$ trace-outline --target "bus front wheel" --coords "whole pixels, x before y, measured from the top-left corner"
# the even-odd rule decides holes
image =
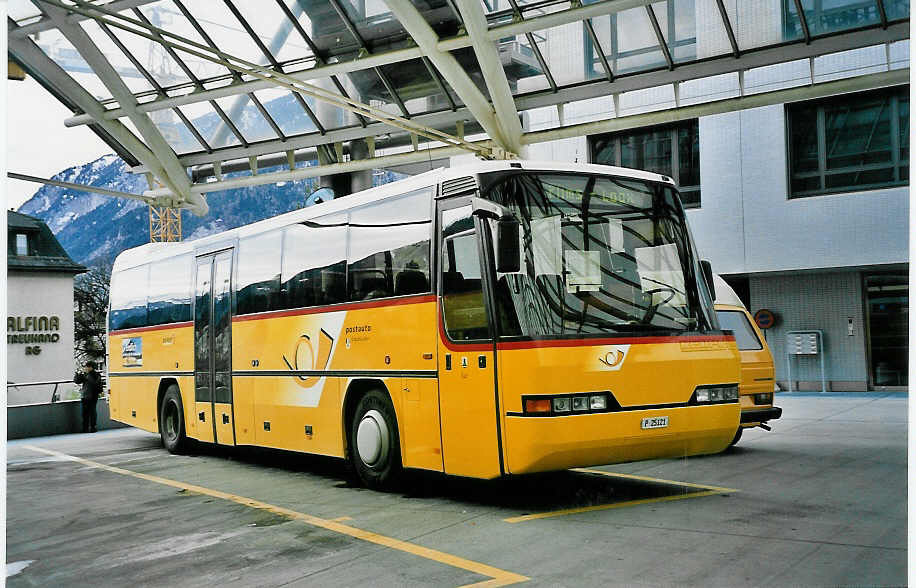
[[[394,409],[388,395],[378,390],[371,390],[361,398],[357,406],[349,431],[350,458],[354,469],[359,478],[367,487],[378,490],[389,490],[395,487],[402,471],[398,430]]]
[[[169,452],[175,454],[183,452],[187,448],[188,442],[185,428],[183,408],[179,389],[176,384],[171,384],[166,391],[160,409],[160,431],[163,444]]]
[[[730,444],[730,447],[735,445],[738,443],[742,436],[743,428],[739,427],[733,439]]]

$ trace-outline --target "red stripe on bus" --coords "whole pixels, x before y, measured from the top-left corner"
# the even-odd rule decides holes
[[[296,316],[373,308],[389,307],[433,302],[437,299],[435,295],[425,294],[424,295],[412,296],[394,299],[386,299],[374,301],[345,303],[327,306],[279,311],[273,311],[237,316],[233,317],[233,322],[238,322],[281,317]]]
[[[493,351],[493,342],[481,343],[464,343],[451,341],[446,334],[444,328],[444,323],[440,306],[437,310],[438,323],[440,339],[443,345],[449,350],[454,352],[465,351]]]
[[[165,324],[131,328],[112,331],[109,332],[109,336],[113,336],[134,333],[177,328],[190,327],[194,325],[193,321],[187,321],[185,322],[171,323]]]
[[[496,350],[511,350],[541,348],[570,347],[581,347],[620,344],[652,344],[675,343],[712,342],[732,342],[736,339],[731,335],[685,335],[683,336],[653,336],[609,338],[547,339],[497,343]],[[445,347],[451,351],[493,351],[493,342],[482,343],[478,342],[461,343],[450,340],[445,332],[442,313],[438,312],[438,323],[440,339]]]
[[[727,335],[698,335],[696,336],[654,336],[586,339],[557,339],[509,342],[502,342],[497,344],[498,350],[508,350],[561,347],[578,347],[608,345],[682,343],[707,342],[727,342],[735,340],[733,336]]]

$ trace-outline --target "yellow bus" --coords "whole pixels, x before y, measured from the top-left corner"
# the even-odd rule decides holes
[[[732,441],[732,445],[737,444],[746,428],[760,427],[769,431],[768,421],[779,419],[782,414],[782,408],[773,406],[775,387],[774,376],[775,372],[774,361],[766,340],[744,304],[728,283],[718,275],[714,275],[714,286],[715,308],[719,323],[722,328],[732,331],[735,336],[741,359],[741,376],[739,388],[741,411],[741,423]]]
[[[189,242],[149,244],[121,253],[113,268],[109,317],[110,411],[113,419],[161,435],[166,449],[177,453],[191,440],[231,446],[258,446],[348,458],[362,482],[377,489],[391,486],[405,467],[479,478],[655,458],[715,453],[729,446],[739,422],[739,356],[733,335],[719,329],[713,309],[711,268],[698,259],[676,188],[669,178],[645,172],[594,165],[502,161],[434,171]]]

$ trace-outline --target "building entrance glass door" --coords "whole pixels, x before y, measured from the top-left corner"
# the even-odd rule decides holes
[[[905,269],[898,272],[874,274],[866,274],[865,281],[866,314],[868,327],[869,363],[869,374],[871,386],[877,387],[898,386],[908,386],[908,277]]]

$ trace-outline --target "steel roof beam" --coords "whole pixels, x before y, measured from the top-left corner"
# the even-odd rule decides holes
[[[52,60],[28,37],[15,37],[11,34],[8,38],[8,51],[19,62],[28,64],[30,71],[42,78],[43,83],[55,88],[58,92],[66,96],[78,107],[88,113],[100,116],[104,109],[99,102]],[[168,176],[162,164],[153,152],[120,121],[111,121],[101,118],[97,123],[105,132],[109,134],[122,145],[156,176],[168,182]],[[160,203],[170,205],[175,204],[176,197],[167,195]]]
[[[740,58],[740,51],[737,42],[733,27],[727,13],[727,11],[723,0],[716,0],[717,6],[727,35],[735,58]]]
[[[307,45],[311,51],[312,55],[319,67],[326,65],[326,61],[319,50],[317,46],[306,32],[299,22],[296,14],[286,5],[285,0],[276,0],[279,6],[290,23]],[[346,98],[350,98],[346,90],[335,74],[329,76],[339,93]],[[360,124],[364,127],[368,124],[366,119],[357,113],[356,117]],[[321,124],[316,120],[315,124],[320,133],[324,134],[324,130]],[[301,13],[303,10],[300,3],[296,2],[294,6],[296,7],[296,12]],[[301,96],[295,94],[300,100]]]
[[[276,172],[240,177],[214,182],[197,183],[192,186],[192,192],[199,194],[223,190],[254,186],[284,181],[292,181],[327,175],[389,167],[468,153],[464,148],[448,146],[379,156],[365,159],[298,168]],[[143,196],[155,198],[163,194],[161,190],[146,191]]]
[[[273,51],[284,43],[288,37],[292,27],[285,28],[281,22],[271,42],[271,48],[267,47],[231,0],[223,0],[226,5],[265,57],[277,71],[284,72],[283,68],[274,55]],[[285,136],[271,116],[257,98],[253,92],[247,94],[280,139],[285,141]],[[324,133],[324,128],[312,110],[299,93],[292,93],[300,107],[318,131]],[[233,107],[233,116],[237,116],[235,109],[243,110],[244,101],[240,99]],[[208,44],[215,48],[215,43],[208,37]],[[231,72],[237,76],[238,72]]]
[[[67,10],[43,1],[43,10],[52,20],[60,31],[79,53],[109,91],[127,111],[129,118],[146,142],[148,147],[161,163],[164,174],[158,178],[173,192],[176,198],[187,201],[194,212],[201,215],[207,213],[208,207],[203,198],[190,192],[191,182],[184,167],[179,162],[177,156],[159,130],[147,115],[136,111],[136,100],[127,86],[114,68],[81,26],[67,21]]]
[[[701,104],[573,125],[525,134],[522,141],[526,144],[531,144],[664,124],[742,110],[792,102],[816,99],[842,94],[900,85],[909,82],[909,71],[901,69],[786,89],[708,102]]]
[[[492,147],[470,142],[433,128],[423,126],[381,109],[349,99],[320,87],[301,82],[283,73],[223,52],[143,21],[124,15],[110,12],[85,0],[75,0],[77,5],[64,5],[58,0],[36,0],[47,4],[86,14],[99,21],[141,37],[159,42],[166,46],[231,69],[247,76],[251,76],[334,105],[379,121],[389,126],[453,146],[460,147],[485,157],[491,156]]]
[[[350,34],[357,43],[362,53],[366,55],[372,54],[367,44],[356,28],[354,24],[338,0],[328,0],[340,19],[344,24]],[[402,114],[406,118],[410,118],[410,114],[396,89],[381,67],[375,67],[374,70],[389,94],[394,99]]]
[[[660,47],[670,70],[674,69],[674,63],[669,49],[658,21],[657,17],[651,4],[645,6],[646,11]]]
[[[491,41],[497,41],[501,38],[573,23],[589,18],[602,16],[649,4],[654,0],[615,0],[591,4],[489,28],[486,34]],[[320,65],[306,70],[287,74],[300,81],[306,81],[364,70],[423,57],[425,52],[418,47],[409,47],[370,55],[338,63]],[[276,87],[268,81],[255,80],[208,90],[200,90],[184,95],[150,101],[140,105],[140,112],[149,112],[231,96]],[[448,52],[472,46],[470,39],[466,34],[438,41],[434,47],[441,52]],[[68,127],[92,122],[90,117],[76,116],[67,120]],[[124,116],[124,112],[119,108],[108,110],[105,116],[112,119]]]
[[[511,89],[499,56],[496,44],[487,38],[487,21],[479,0],[457,0],[468,35],[471,39],[473,48],[496,113],[496,118],[504,136],[508,142],[504,147],[517,155],[521,152],[520,138],[523,132]]]
[[[111,30],[108,26],[103,23],[98,23],[99,27],[104,31],[109,38],[123,53],[137,70],[157,92],[161,96],[167,95],[162,87],[155,78],[137,59],[122,42]],[[171,110],[178,116],[189,132],[193,135],[204,150],[208,152],[212,151],[209,145],[203,138],[192,124],[177,107]]]
[[[489,102],[457,60],[451,53],[442,51],[437,48],[439,39],[435,32],[416,8],[412,4],[398,0],[385,0],[391,11],[418,45],[425,55],[436,67],[487,134],[499,145],[506,149],[512,150],[511,146],[517,143],[517,136],[514,142],[505,135],[496,114]]]
[[[884,4],[884,0],[876,0],[877,5],[882,28],[886,29],[888,25],[888,19],[886,9]]]
[[[535,39],[531,32],[526,32],[525,35],[534,54],[552,90],[557,92],[557,84]],[[520,8],[517,0],[508,0],[514,12],[514,18],[519,21],[524,20],[524,17]]]
[[[801,0],[794,0],[798,18],[802,28],[804,38],[806,44],[811,44],[811,36],[807,20]]]
[[[729,98],[697,105],[663,110],[523,134],[522,141],[527,145],[589,135],[651,126],[746,109],[797,101],[827,97],[840,94],[898,85],[909,82],[909,72],[905,70],[892,70],[858,77],[734,98]],[[213,182],[195,183],[191,191],[202,193],[234,188],[245,187],[367,169],[382,168],[462,154],[462,150],[455,147],[441,147],[375,157],[370,159],[301,168]],[[152,197],[160,195],[161,191],[146,192],[143,196]]]
[[[903,40],[909,38],[909,23],[896,23],[885,30],[877,29],[813,39],[810,46],[800,42],[742,53],[740,59],[734,59],[731,53],[701,62],[681,64],[672,71],[667,68],[615,78],[613,83],[602,80],[560,89],[556,92],[546,91],[519,96],[515,100],[516,108],[521,111],[655,87],[745,70],[885,43]],[[287,142],[255,142],[246,150],[239,147],[231,147],[215,150],[212,154],[202,153],[188,154],[180,157],[181,162],[188,167],[222,161],[314,147],[319,144],[345,141],[390,133],[391,129],[379,123],[373,123],[363,129],[354,127],[332,130],[322,137],[315,133],[287,138]],[[457,111],[447,111],[413,116],[414,122],[436,128],[453,127],[457,121],[473,118],[467,109],[460,106]]]
[[[15,35],[20,38],[33,34],[38,33],[56,28],[57,26],[51,19],[45,16],[38,21],[18,27],[11,32],[11,36]],[[117,12],[123,11],[149,4],[159,1],[160,0],[115,0],[105,5],[107,9]],[[74,13],[67,16],[68,22],[75,24],[92,18],[79,14]]]

